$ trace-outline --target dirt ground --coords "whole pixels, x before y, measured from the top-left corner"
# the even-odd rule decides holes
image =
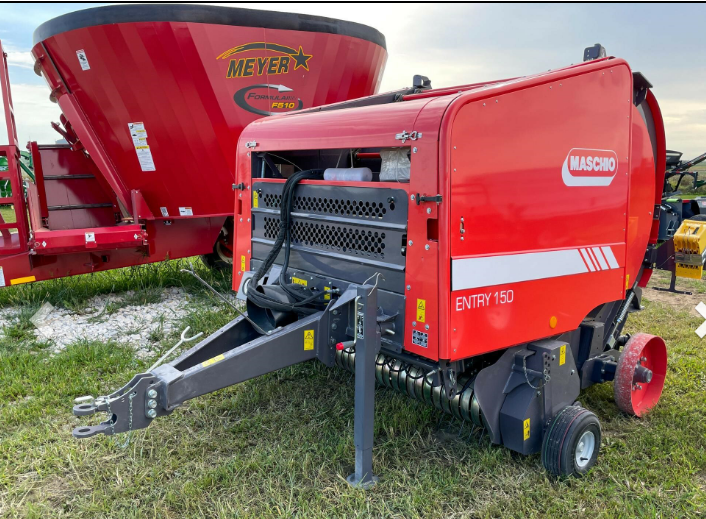
[[[655,287],[669,288],[670,274],[662,271],[655,271],[647,286],[643,291],[643,299],[668,307],[678,311],[685,311],[694,316],[698,317],[699,315],[695,308],[701,301],[706,302],[706,283],[702,280],[686,280],[679,278],[677,279],[676,290],[690,293],[677,293],[655,290]]]

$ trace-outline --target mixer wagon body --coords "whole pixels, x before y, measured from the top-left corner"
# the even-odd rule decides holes
[[[377,30],[358,24],[314,16],[210,6],[172,5],[118,5],[77,11],[46,22],[34,32],[35,71],[47,80],[51,98],[63,110],[62,125],[55,125],[68,145],[30,145],[40,177],[27,189],[30,221],[0,235],[0,265],[6,285],[213,252],[220,259],[229,259],[236,142],[243,128],[259,117],[370,95],[377,91],[387,55],[384,38]],[[17,189],[13,198],[4,202],[19,207],[24,204]],[[22,220],[26,212],[17,210],[16,220]],[[11,103],[6,102],[6,111],[11,114]],[[4,95],[9,100],[8,84]]]
[[[74,429],[76,438],[140,429],[192,398],[311,358],[355,372],[355,471],[347,481],[362,488],[374,484],[372,461],[375,384],[398,391],[485,430],[490,440],[523,454],[542,453],[542,463],[552,475],[584,475],[596,462],[602,437],[598,418],[577,402],[582,389],[613,380],[616,404],[627,413],[640,416],[657,404],[665,381],[667,354],[663,339],[651,335],[622,333],[629,312],[640,311],[641,292],[654,266],[659,227],[659,203],[665,168],[665,140],[661,112],[647,80],[621,59],[589,56],[586,63],[526,77],[434,90],[420,77],[421,91],[392,98],[382,95],[254,121],[243,131],[238,146],[236,170],[234,287],[248,311],[171,362],[139,374],[112,395],[81,400],[73,412],[80,416],[107,411],[108,421]],[[606,56],[600,44],[585,52]],[[295,164],[286,175],[280,165]]]

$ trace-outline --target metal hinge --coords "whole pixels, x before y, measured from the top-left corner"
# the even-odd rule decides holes
[[[249,141],[245,143],[246,148],[254,148],[257,146],[257,142],[255,141]]]
[[[657,204],[654,206],[653,219],[655,220],[659,220],[660,218],[660,213],[662,208],[661,204]]]
[[[408,132],[404,129],[403,132],[396,134],[395,137],[396,140],[401,140],[404,144],[408,140],[414,141],[422,138],[422,133],[416,131]]]

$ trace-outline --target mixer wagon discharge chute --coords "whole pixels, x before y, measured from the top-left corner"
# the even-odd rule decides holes
[[[47,80],[50,98],[62,109],[61,121],[51,124],[67,144],[28,144],[35,178],[23,178],[6,61],[1,51],[0,81],[9,145],[0,147],[0,190],[0,287],[201,254],[209,264],[221,266],[232,262],[234,165],[237,140],[244,126],[264,116],[357,98],[377,93],[387,55],[383,35],[368,26],[316,16],[200,5],[151,5],[108,5],[67,14],[43,23],[34,33],[35,72]]]
[[[243,131],[237,147],[233,286],[248,311],[171,362],[139,374],[112,395],[85,398],[73,408],[77,416],[107,413],[107,421],[74,429],[75,438],[142,429],[190,399],[311,358],[355,372],[354,430],[357,467],[348,482],[365,487],[374,484],[372,457],[375,385],[391,388],[485,430],[491,442],[524,454],[541,452],[543,466],[554,475],[583,475],[597,462],[602,431],[597,417],[577,401],[583,388],[613,380],[616,404],[626,413],[641,416],[658,403],[666,376],[667,351],[660,336],[622,333],[629,313],[640,310],[641,291],[654,269],[666,151],[662,116],[649,82],[623,60],[606,56],[601,46],[587,48],[585,63],[532,76],[433,90],[425,77],[415,77],[420,92],[401,96],[377,96],[254,121]]]

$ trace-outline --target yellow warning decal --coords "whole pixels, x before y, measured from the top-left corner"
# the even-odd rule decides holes
[[[34,276],[29,276],[27,277],[18,278],[14,279],[11,279],[10,282],[11,285],[15,285],[32,282],[36,281],[36,277]]]
[[[330,294],[331,288],[331,287],[326,286],[325,285],[324,290],[326,293],[324,295],[324,300],[330,300],[331,296]]]
[[[257,191],[253,191],[253,208],[258,208],[259,206],[259,195]]]
[[[561,366],[564,365],[566,358],[566,345],[564,345],[560,347],[559,365]]]
[[[225,359],[224,358],[223,354],[218,355],[201,363],[204,368],[221,361]]]
[[[313,350],[314,348],[314,330],[305,330],[304,333],[304,350]]]
[[[627,275],[626,276],[625,289],[628,290],[630,286],[629,284],[629,280],[630,278],[629,274]]]
[[[528,418],[524,420],[523,425],[523,433],[524,441],[528,440],[530,437],[530,418]]]
[[[307,287],[309,285],[308,284],[307,280],[299,278],[292,276],[292,283]]]
[[[241,271],[245,272],[246,270],[246,257],[245,255],[241,255]]]
[[[423,323],[425,322],[426,308],[426,301],[423,299],[417,299],[417,303],[416,320]]]

